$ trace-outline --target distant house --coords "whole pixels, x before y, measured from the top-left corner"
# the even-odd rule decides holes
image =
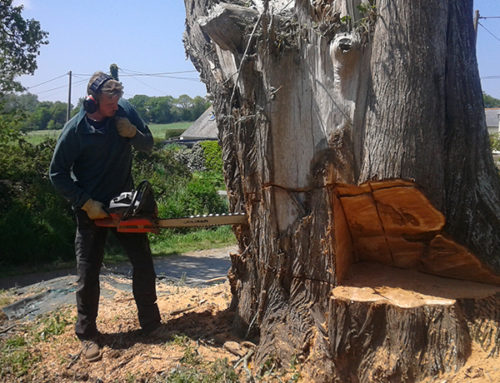
[[[485,108],[486,124],[487,124],[488,132],[489,134],[500,133],[500,108]]]
[[[218,139],[218,133],[217,126],[214,113],[212,107],[209,107],[184,133],[180,136],[180,140],[187,141],[214,140]]]

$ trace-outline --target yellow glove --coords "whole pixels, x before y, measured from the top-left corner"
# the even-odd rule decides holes
[[[120,136],[128,138],[132,138],[136,135],[137,131],[137,129],[127,118],[121,117],[116,117],[115,120],[116,127],[118,132]]]
[[[85,211],[90,219],[93,220],[98,219],[105,218],[109,217],[108,213],[104,210],[103,206],[104,206],[101,202],[93,200],[94,199],[90,199],[85,202],[81,209]]]

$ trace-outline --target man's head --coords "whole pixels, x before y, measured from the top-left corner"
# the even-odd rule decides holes
[[[118,109],[118,102],[123,94],[123,88],[122,84],[103,72],[96,72],[90,79],[87,88],[88,97],[87,98],[84,105],[87,112],[98,119],[102,118],[111,117],[115,114]]]

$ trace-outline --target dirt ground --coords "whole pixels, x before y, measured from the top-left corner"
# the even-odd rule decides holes
[[[154,339],[141,333],[131,292],[120,286],[127,286],[131,283],[127,276],[115,275],[102,281],[102,290],[110,293],[101,294],[98,324],[103,355],[100,361],[89,363],[79,355],[80,345],[72,330],[76,312],[74,304],[65,304],[57,309],[59,323],[65,324],[59,332],[51,329],[43,319],[32,319],[28,325],[24,319],[7,319],[5,313],[0,319],[0,349],[5,353],[8,340],[21,337],[25,339],[29,356],[34,360],[28,371],[21,375],[3,371],[2,382],[195,382],[203,380],[187,380],[187,376],[195,371],[214,371],[214,366],[218,366],[218,377],[208,382],[246,381],[306,382],[300,376],[300,366],[262,375],[261,366],[252,365],[253,344],[236,336],[231,327],[233,315],[229,309],[231,298],[229,285],[223,276],[201,284],[186,284],[184,278],[176,282],[157,280],[158,303],[166,331]],[[475,346],[466,366],[456,372],[426,380],[425,383],[457,383],[461,382],[488,383],[500,382],[500,358],[489,358]],[[25,293],[18,293],[10,299],[21,300],[35,292],[26,288]],[[235,372],[238,378],[231,380],[230,374]],[[195,256],[210,256],[210,251]],[[4,295],[17,290],[7,290]],[[185,381],[178,378],[183,374]],[[0,366],[5,369],[10,366]]]

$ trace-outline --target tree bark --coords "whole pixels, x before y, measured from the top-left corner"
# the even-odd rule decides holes
[[[318,381],[413,381],[463,365],[475,339],[490,339],[482,346],[498,358],[499,343],[500,245],[500,184],[489,149],[481,91],[475,55],[471,0],[414,2],[389,0],[361,4],[359,0],[256,1],[249,7],[245,1],[186,0],[185,49],[206,84],[216,115],[231,209],[247,211],[250,225],[236,228],[241,252],[232,255],[231,281],[236,318],[235,325],[243,334],[261,337],[256,361],[262,362],[271,355],[286,364],[295,354],[304,362],[305,372]],[[370,285],[367,262],[384,274],[397,275],[411,271],[414,278],[425,279],[424,273],[491,284],[487,292],[474,282],[469,291],[454,295],[445,289],[451,281],[437,276],[433,283],[448,294],[439,303],[427,298],[409,307],[403,301],[359,298],[356,289],[346,289],[353,279],[376,291],[380,286]],[[478,334],[481,322],[496,323],[489,336]],[[495,308],[484,314],[479,308],[483,303]],[[391,280],[391,289],[404,289]],[[419,336],[405,344],[414,332]],[[398,362],[394,355],[404,355]]]

